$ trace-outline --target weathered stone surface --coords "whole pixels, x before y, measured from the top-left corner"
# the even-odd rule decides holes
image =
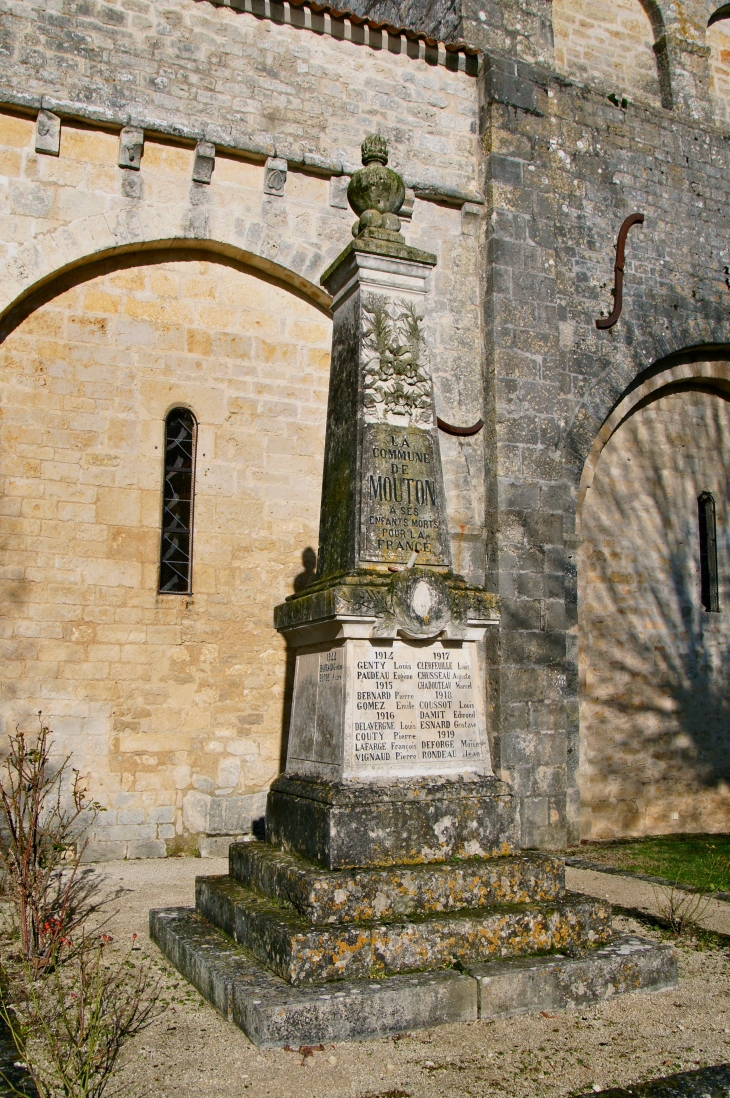
[[[201,877],[196,880],[196,908],[200,914],[244,946],[259,960],[292,984],[319,983],[344,978],[361,978],[450,967],[456,960],[462,963],[560,949],[571,951],[610,940],[609,905],[571,894],[558,902],[496,905],[477,910],[463,910],[450,915],[412,915],[409,921],[343,923],[333,926],[311,926],[288,903],[261,896],[227,877]]]
[[[379,635],[386,635],[396,615],[394,600],[397,594],[398,575],[360,572],[355,574],[339,576],[335,583],[328,580],[314,582],[301,592],[293,595],[274,609],[275,628],[281,631],[291,630],[303,624],[341,615],[353,615],[377,618]],[[458,576],[451,574],[439,575],[448,592],[450,619],[465,620],[473,619],[498,621],[497,598],[493,593],[480,586],[468,583]]]
[[[200,141],[196,144],[192,173],[192,178],[194,182],[209,184],[211,181],[213,171],[215,167],[215,159],[216,151],[215,146],[212,142],[206,141]]]
[[[187,907],[150,912],[150,935],[174,966],[226,1017],[240,1027],[256,1045],[268,1047],[373,1038],[439,1024],[477,1020],[477,988],[481,978],[450,971],[387,977],[376,981],[340,981],[328,985],[293,987],[257,962],[250,953]],[[498,965],[506,1015],[544,1007],[530,998],[536,986],[523,978],[524,970],[533,962],[515,959],[482,967],[495,971]],[[676,961],[671,947],[642,942],[642,990],[657,990],[671,985],[671,967]],[[577,973],[595,961],[600,969],[607,951],[603,948],[576,958],[542,958],[546,965],[559,960],[565,974],[572,963]],[[565,988],[574,991],[576,999],[565,999],[563,1006],[587,1002],[581,982],[563,977]],[[636,989],[636,983],[613,975],[613,995]],[[515,991],[509,994],[509,972],[514,973]],[[597,988],[602,982],[596,977],[592,985]]]
[[[229,852],[230,876],[246,887],[269,897],[287,901],[309,923],[322,924],[407,917],[411,915],[444,913],[496,904],[557,900],[564,892],[564,865],[561,859],[533,854],[423,866],[395,866],[389,869],[322,871],[301,858],[281,851],[267,843],[259,842],[232,843]]]
[[[139,171],[141,167],[141,161],[144,149],[144,130],[136,127],[124,127],[120,133],[118,163],[119,167]]]
[[[466,965],[467,971],[477,980],[479,987],[479,1017],[483,1020],[540,1010],[559,1009],[570,1006],[576,1007],[629,991],[666,989],[677,986],[677,962],[675,950],[669,944],[658,944],[633,936],[621,936],[578,957],[553,956],[533,957],[508,961],[496,960],[483,965]]]
[[[437,862],[454,858],[493,857],[512,853],[519,848],[516,804],[508,787],[497,779],[468,774],[455,778],[401,779],[397,782],[347,783],[306,781],[282,776],[272,784],[267,803],[266,840],[329,869]]]
[[[269,1047],[374,1038],[439,1024],[476,1020],[476,981],[453,971],[395,977],[374,981],[342,981],[322,987],[294,988],[256,962],[250,954],[188,908],[150,912],[150,934],[171,962],[219,1011],[240,1027],[257,1046]]]
[[[36,152],[44,153],[49,155],[58,156],[60,152],[61,118],[56,114],[46,110],[40,110],[36,119],[35,148]]]
[[[441,577],[421,571],[409,570],[399,575],[412,580],[411,596],[418,609],[408,615],[396,604],[395,623],[407,637],[347,637],[326,644],[325,629],[370,633],[373,623],[314,622],[308,629],[298,631],[295,681],[289,728],[286,774],[291,777],[360,783],[430,775],[492,774],[481,669],[476,639],[450,639],[448,627],[435,639],[432,633],[445,623],[437,615],[448,614],[448,598],[440,600]],[[411,635],[423,627],[431,629],[431,641],[413,644]]]

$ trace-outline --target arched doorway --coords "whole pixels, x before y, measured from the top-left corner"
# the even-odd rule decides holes
[[[674,832],[727,830],[730,823],[730,549],[730,402],[721,370],[695,365],[689,372],[699,376],[664,385],[656,377],[619,406],[602,431],[584,472],[580,513],[579,588],[579,636],[581,748],[580,774],[582,838],[594,838]],[[719,608],[709,606],[703,590],[701,528],[703,494],[712,497],[716,524],[716,552]]]

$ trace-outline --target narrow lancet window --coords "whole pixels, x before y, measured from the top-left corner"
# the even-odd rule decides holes
[[[191,592],[192,535],[196,432],[196,421],[191,412],[184,408],[175,408],[167,415],[165,433],[165,468],[159,589],[161,593],[177,593],[186,594]]]
[[[706,612],[719,612],[719,601],[715,504],[713,496],[708,492],[703,492],[698,499],[701,588],[701,599]]]

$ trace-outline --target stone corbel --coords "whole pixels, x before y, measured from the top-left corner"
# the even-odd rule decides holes
[[[61,121],[59,116],[49,111],[41,109],[38,114],[36,124],[35,143],[35,150],[39,153],[56,156],[60,155],[60,143]]]
[[[210,184],[215,164],[215,159],[216,151],[215,146],[212,142],[201,140],[196,145],[192,176],[194,182],[205,184]]]
[[[274,196],[280,197],[284,196],[287,178],[288,164],[286,160],[278,157],[269,157],[266,161],[265,167],[264,184],[264,193]]]
[[[119,147],[118,162],[118,167],[139,171],[141,166],[141,160],[144,149],[144,130],[133,127],[126,127],[121,130]]]

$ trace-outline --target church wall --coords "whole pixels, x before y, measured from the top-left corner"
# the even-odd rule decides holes
[[[244,833],[264,810],[262,791],[279,771],[286,662],[284,644],[271,625],[272,605],[293,591],[305,548],[316,546],[332,322],[321,311],[286,289],[228,262],[169,251],[140,266],[132,259],[80,280],[39,307],[8,336],[0,350],[3,398],[2,447],[4,596],[2,717],[7,731],[17,723],[32,731],[39,709],[55,733],[56,749],[68,752],[105,809],[89,852],[93,856],[158,856],[176,848],[195,849],[195,834]],[[158,593],[165,415],[176,404],[192,409],[198,424],[191,596]]]
[[[728,521],[730,466],[730,402],[719,393],[684,386],[644,402],[620,425],[602,450],[581,510],[581,544],[578,556],[579,585],[582,838],[595,838],[691,831],[727,831],[730,825],[730,660],[730,525]],[[698,497],[707,490],[713,495],[716,511],[720,613],[708,612],[701,603]]]
[[[285,646],[272,627],[272,607],[294,589],[305,548],[316,548],[331,324],[318,277],[348,243],[353,216],[343,199],[348,178],[289,166],[283,197],[265,194],[265,157],[218,152],[210,185],[192,182],[194,143],[147,133],[140,172],[118,168],[119,129],[64,117],[58,157],[35,152],[35,113],[0,112],[0,305],[5,311],[0,357],[3,378],[0,426],[0,504],[4,658],[0,688],[3,728],[35,728],[39,710],[105,807],[88,854],[96,858],[158,856],[178,850],[216,851],[263,814],[266,787],[282,766],[287,677]],[[284,54],[290,82],[300,81],[303,143],[358,163],[361,137],[377,127],[391,139],[392,164],[414,179],[428,177],[436,154],[446,151],[456,179],[474,186],[477,100],[475,78],[405,57],[367,50],[236,14],[247,27],[245,65],[260,66],[262,42]],[[458,423],[472,423],[482,411],[477,258],[481,208],[416,200],[403,232],[410,242],[438,253],[434,283],[439,303],[426,316],[440,415]],[[157,595],[164,416],[178,402],[191,408],[199,421],[192,597]],[[444,466],[455,565],[477,580],[483,580],[483,442],[478,437],[444,442]],[[207,5],[188,4],[186,18],[197,18]],[[328,125],[339,138],[321,139]],[[225,28],[234,13],[218,13]]]
[[[29,114],[7,120],[0,183],[0,309],[90,257],[170,240],[213,250],[245,262],[326,307],[317,278],[348,240],[352,215],[342,204],[343,179],[357,166],[359,142],[373,129],[388,137],[393,165],[419,193],[405,239],[439,254],[426,329],[433,352],[437,410],[448,421],[466,424],[483,414],[486,430],[469,440],[443,439],[454,565],[477,582],[484,576],[501,597],[502,627],[489,638],[489,701],[495,763],[521,799],[524,845],[555,848],[580,835],[577,531],[577,500],[583,464],[608,414],[628,388],[667,357],[699,346],[724,354],[727,340],[728,135],[713,124],[705,3],[689,0],[681,12],[664,0],[653,3],[655,40],[664,63],[663,108],[638,94],[617,107],[603,70],[552,72],[545,36],[535,47],[536,66],[493,55],[495,10],[462,9],[473,42],[487,51],[479,78],[449,68],[444,50],[425,60],[408,56],[404,38],[363,29],[360,43],[333,37],[336,20],[305,7],[312,28],[297,29],[207,2],[86,4],[60,16],[51,0],[6,6],[0,95]],[[611,310],[616,238],[623,219],[636,210],[646,219],[628,238],[623,317],[609,332],[596,331],[595,319]],[[60,158],[37,155],[33,147],[33,120],[45,94],[44,105],[64,115]],[[117,168],[118,129],[131,121],[147,129],[146,149],[140,173]],[[544,26],[550,5],[522,0],[502,7],[514,47],[532,18]],[[193,144],[198,135],[218,144],[211,185],[191,182]],[[263,194],[264,159],[277,153],[290,161],[284,198]],[[629,66],[627,78],[646,73],[646,34],[627,29],[620,51],[645,60]],[[16,310],[5,318],[10,340],[20,320]]]

